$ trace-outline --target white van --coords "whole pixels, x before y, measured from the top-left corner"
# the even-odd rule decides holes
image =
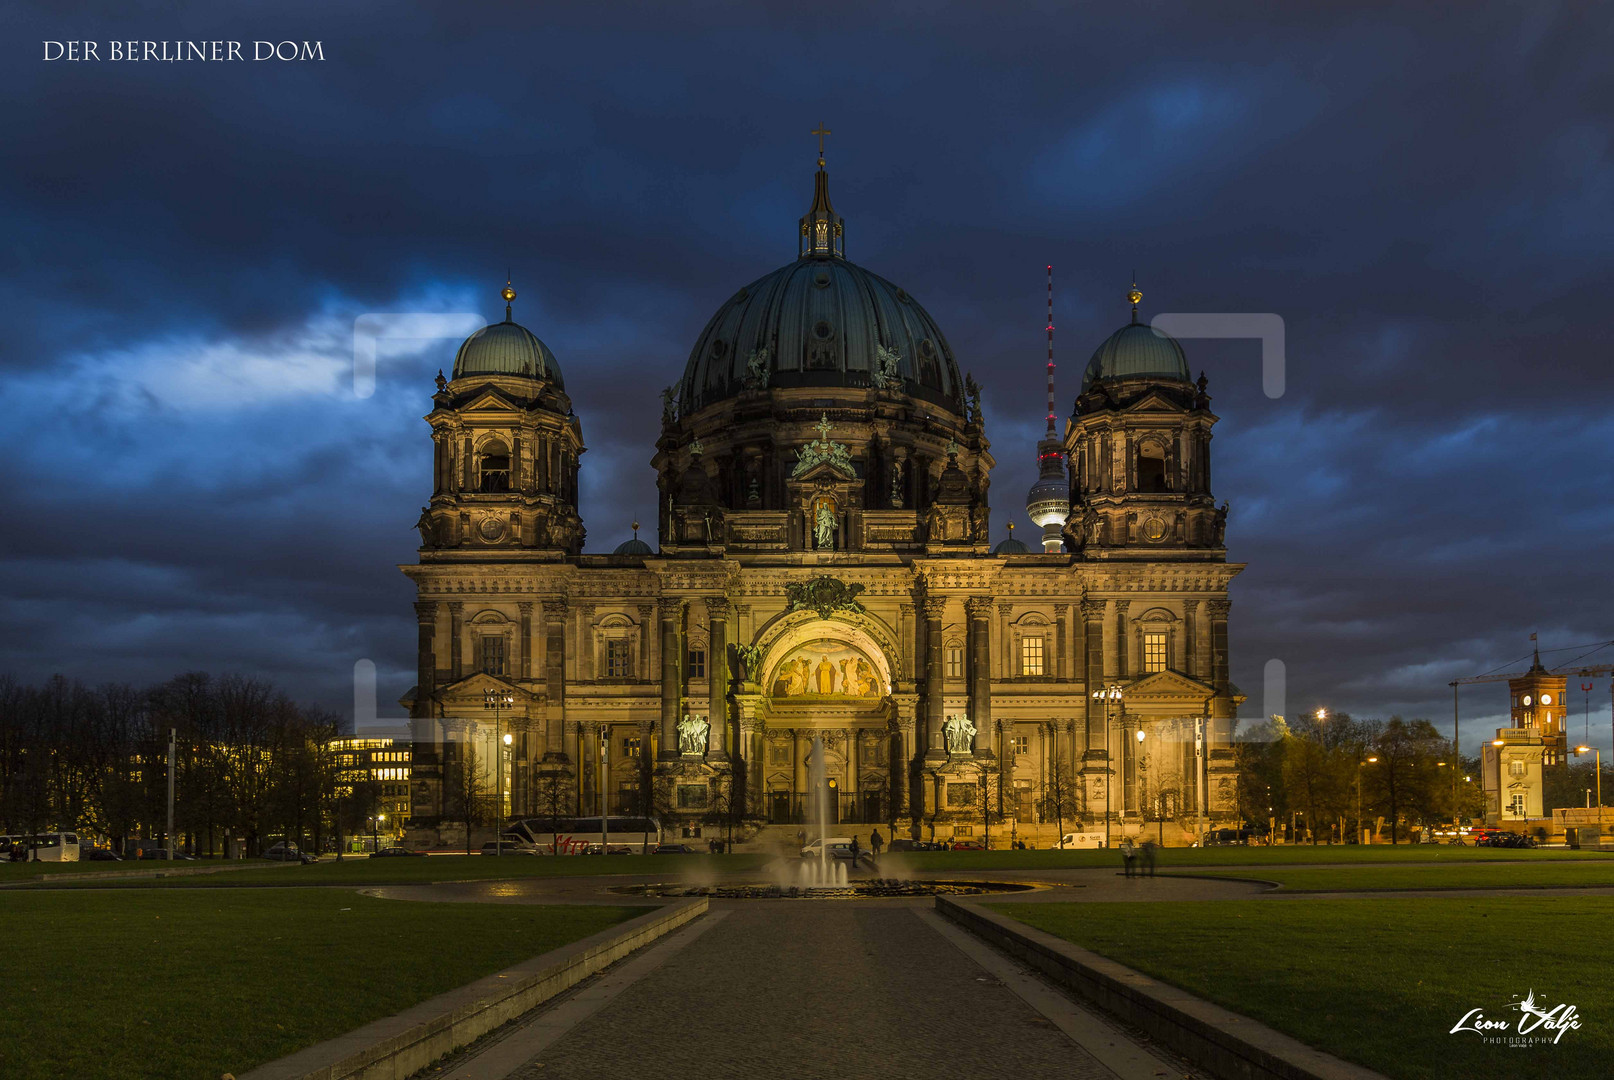
[[[1060,849],[1104,848],[1106,845],[1105,836],[1101,831],[1092,833],[1071,833],[1064,836],[1056,846]]]
[[[32,847],[28,857],[33,861],[63,862],[80,860],[80,843],[78,835],[72,832],[59,833],[40,833],[33,840]]]
[[[828,850],[824,853],[832,858],[838,856],[837,848],[840,848],[839,857],[849,858],[852,839],[848,837],[826,837],[811,841],[801,849],[801,857],[806,858],[818,858],[827,845]]]

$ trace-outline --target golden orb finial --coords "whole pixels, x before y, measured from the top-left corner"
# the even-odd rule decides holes
[[[508,280],[506,285],[501,291],[502,298],[508,303],[512,302],[516,298],[517,293],[511,286]]]
[[[1130,303],[1135,307],[1140,303],[1143,295],[1134,281],[1127,295]]]
[[[633,521],[631,526],[636,538],[637,537],[637,533],[640,527],[640,523],[637,521]]]

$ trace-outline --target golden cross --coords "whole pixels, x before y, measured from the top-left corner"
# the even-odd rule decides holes
[[[819,144],[818,149],[819,156],[822,157],[824,150],[824,146],[823,141],[824,137],[833,133],[825,127],[821,121],[817,128],[813,129],[810,133],[818,137]]]

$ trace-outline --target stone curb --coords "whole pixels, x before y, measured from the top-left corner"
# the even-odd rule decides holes
[[[1383,1075],[1324,1053],[1251,1019],[1232,1012],[1071,943],[970,902],[937,895],[936,910],[988,942],[1034,968],[1058,984],[1108,1012],[1224,1080],[1387,1080]]]
[[[552,998],[632,952],[706,913],[709,901],[701,898],[653,910],[642,916],[442,994],[396,1014],[266,1064],[241,1075],[240,1080],[404,1080],[448,1054]]]

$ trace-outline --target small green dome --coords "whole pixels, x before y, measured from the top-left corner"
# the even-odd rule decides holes
[[[1174,338],[1146,324],[1135,321],[1114,332],[1096,350],[1082,375],[1081,390],[1084,394],[1094,381],[1100,379],[1156,378],[1190,382],[1191,377],[1182,347]]]
[[[552,381],[557,387],[564,388],[559,367],[552,352],[539,338],[524,327],[509,320],[501,323],[491,324],[473,333],[460,347],[453,362],[452,379],[474,376],[517,376]]]
[[[646,556],[655,554],[653,550],[647,543],[635,537],[620,544],[614,549],[613,554],[619,556]]]
[[[1030,550],[1024,543],[1011,536],[1002,541],[993,548],[993,554],[1001,555],[1029,554]]]

